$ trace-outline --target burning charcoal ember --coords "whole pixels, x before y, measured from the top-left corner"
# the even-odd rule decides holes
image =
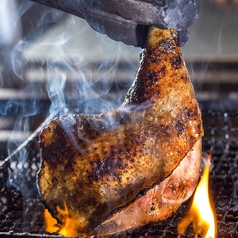
[[[95,234],[103,223],[114,219],[116,215],[134,206],[138,212],[145,210],[144,219],[136,221],[138,217],[129,212],[127,216],[135,220],[134,228],[153,222],[166,219],[175,212],[178,208],[194,191],[199,174],[201,155],[200,137],[204,136],[200,111],[188,73],[182,57],[179,45],[178,32],[172,29],[162,30],[151,27],[145,47],[141,54],[141,59],[134,82],[128,92],[122,105],[117,109],[98,115],[89,115],[83,114],[62,116],[53,120],[40,132],[40,142],[42,165],[38,175],[39,189],[43,200],[52,215],[65,226],[69,223],[75,225],[68,235],[75,234]],[[183,178],[178,174],[179,180],[166,184],[162,194],[159,192],[154,194],[153,189],[171,174],[188,154],[192,148],[195,152],[195,156],[191,156],[196,165],[192,171],[191,177]],[[172,199],[167,199],[161,207],[157,201],[162,196],[168,196]],[[142,205],[137,207],[139,198],[147,198]],[[151,216],[145,214],[151,202]],[[131,228],[122,226],[117,231]],[[114,233],[114,229],[106,231]],[[169,203],[170,209],[165,208]],[[185,162],[184,169],[188,166]],[[165,212],[161,212],[164,208]]]

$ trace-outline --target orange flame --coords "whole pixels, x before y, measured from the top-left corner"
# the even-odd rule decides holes
[[[211,204],[209,196],[209,174],[211,159],[211,153],[207,159],[205,167],[200,181],[194,194],[194,195],[191,207],[188,213],[181,221],[178,226],[178,232],[181,234],[185,233],[188,226],[192,223],[196,236],[200,235],[205,238],[215,238],[217,233],[216,228],[216,223],[214,213]],[[57,206],[57,211],[64,217],[64,221],[61,225],[57,223],[57,220],[53,218],[46,208],[44,214],[46,227],[46,231],[50,233],[54,233],[56,232],[64,236],[68,236],[75,237],[80,235],[76,230],[77,230],[73,220],[69,216],[67,207],[64,201],[64,210]]]
[[[56,232],[64,236],[74,237],[79,236],[79,234],[76,230],[74,221],[69,217],[67,206],[66,205],[64,201],[64,209],[61,209],[61,208],[57,206],[57,210],[65,219],[62,225],[58,224],[56,219],[53,218],[47,209],[44,210],[44,215],[46,228],[45,228],[47,232],[51,233],[55,233]]]
[[[214,214],[209,196],[209,174],[211,159],[211,153],[208,157],[201,179],[198,185],[194,195],[191,207],[188,213],[181,221],[178,226],[178,232],[181,234],[185,233],[186,230],[188,226],[192,223],[193,223],[193,228],[197,237],[199,235],[206,238],[215,238],[217,234],[215,217]]]

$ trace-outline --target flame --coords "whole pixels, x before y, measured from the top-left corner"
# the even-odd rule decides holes
[[[72,219],[70,219],[67,207],[65,201],[64,203],[64,209],[61,209],[58,205],[57,208],[57,212],[64,217],[64,221],[61,225],[57,223],[57,220],[53,218],[47,209],[44,210],[45,226],[45,230],[50,233],[57,233],[64,236],[75,237],[79,236],[79,234],[76,230],[75,223]]]
[[[44,209],[44,213],[45,225],[46,226],[45,229],[47,232],[52,233],[57,232],[60,228],[58,224],[57,223],[56,219],[53,218],[49,212],[48,209]]]
[[[181,221],[178,226],[178,232],[181,234],[185,233],[186,230],[188,226],[192,223],[193,223],[193,228],[197,237],[199,235],[206,238],[215,238],[217,234],[216,227],[216,223],[214,213],[209,196],[209,174],[211,159],[211,153],[208,157],[201,179],[198,185],[194,195],[191,207],[188,213]]]
[[[193,199],[192,204],[188,213],[181,221],[178,226],[178,232],[181,234],[185,233],[188,226],[192,223],[196,236],[200,235],[204,238],[215,238],[217,231],[215,218],[209,195],[209,174],[211,159],[211,153],[206,160],[206,165],[194,195]],[[57,210],[64,218],[64,222],[61,225],[57,223],[57,220],[53,218],[47,209],[45,209],[44,214],[46,227],[46,231],[50,233],[58,233],[63,236],[76,237],[80,235],[76,230],[75,222],[70,218],[66,204],[64,203],[64,209],[61,209],[58,205]]]

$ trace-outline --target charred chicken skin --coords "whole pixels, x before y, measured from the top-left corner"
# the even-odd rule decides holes
[[[137,228],[150,223],[164,220],[171,216],[181,205],[185,201],[193,194],[198,182],[201,163],[201,138],[195,144],[171,175],[154,187],[146,192],[146,194],[137,199],[137,200],[115,214],[109,219],[104,222],[94,229],[92,233],[98,236],[104,236],[117,233],[120,233],[124,231]]]
[[[52,215],[60,222],[64,223],[65,218],[58,210],[64,208],[66,204],[70,218],[74,223],[75,229],[79,234],[94,234],[102,223],[115,219],[116,216],[141,201],[144,196],[151,197],[154,192],[177,167],[203,135],[202,121],[200,111],[189,75],[182,57],[179,45],[178,32],[172,29],[163,30],[151,27],[148,36],[146,44],[141,54],[141,58],[135,79],[126,96],[122,105],[117,109],[96,115],[83,114],[62,116],[53,120],[40,132],[40,143],[42,163],[38,176],[38,185],[42,198]],[[179,207],[171,205],[167,216],[161,215],[166,218]],[[199,170],[195,169],[192,177],[196,183],[199,175]],[[196,157],[196,163],[200,164],[201,155]],[[190,190],[195,189],[196,185],[191,184]],[[145,219],[148,223],[154,219]],[[137,226],[146,224],[138,222]],[[156,196],[162,196],[158,191]],[[155,220],[160,220],[159,214]]]

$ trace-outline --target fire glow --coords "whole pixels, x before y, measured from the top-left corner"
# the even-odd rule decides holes
[[[50,233],[57,233],[61,235],[66,236],[74,237],[79,236],[79,235],[74,227],[74,222],[72,221],[71,220],[69,216],[67,207],[65,203],[64,204],[64,209],[62,209],[59,207],[57,207],[57,211],[64,217],[64,221],[61,225],[57,223],[57,220],[53,218],[47,209],[44,210],[45,226],[45,230]]]
[[[181,221],[178,225],[178,231],[180,234],[184,234],[191,223],[193,224],[194,234],[195,232],[195,237],[212,238],[217,238],[217,232],[216,221],[209,194],[209,175],[211,160],[211,153],[207,158],[205,167],[202,175],[194,195],[193,199],[192,204],[189,211],[186,215]],[[75,237],[79,235],[75,226],[74,228],[74,222],[70,218],[66,204],[64,202],[64,210],[57,206],[57,211],[64,217],[64,221],[62,224],[58,224],[56,219],[53,218],[46,208],[44,212],[45,223],[46,227],[45,228],[47,232],[52,233],[57,233],[64,236],[68,236]]]
[[[178,232],[181,234],[185,233],[188,226],[192,223],[193,227],[196,237],[200,235],[205,238],[214,238],[217,236],[216,219],[215,221],[214,209],[212,208],[211,201],[209,195],[209,173],[211,161],[211,152],[206,161],[206,164],[200,181],[195,192],[193,199],[192,204],[188,213],[181,221],[178,226]]]

